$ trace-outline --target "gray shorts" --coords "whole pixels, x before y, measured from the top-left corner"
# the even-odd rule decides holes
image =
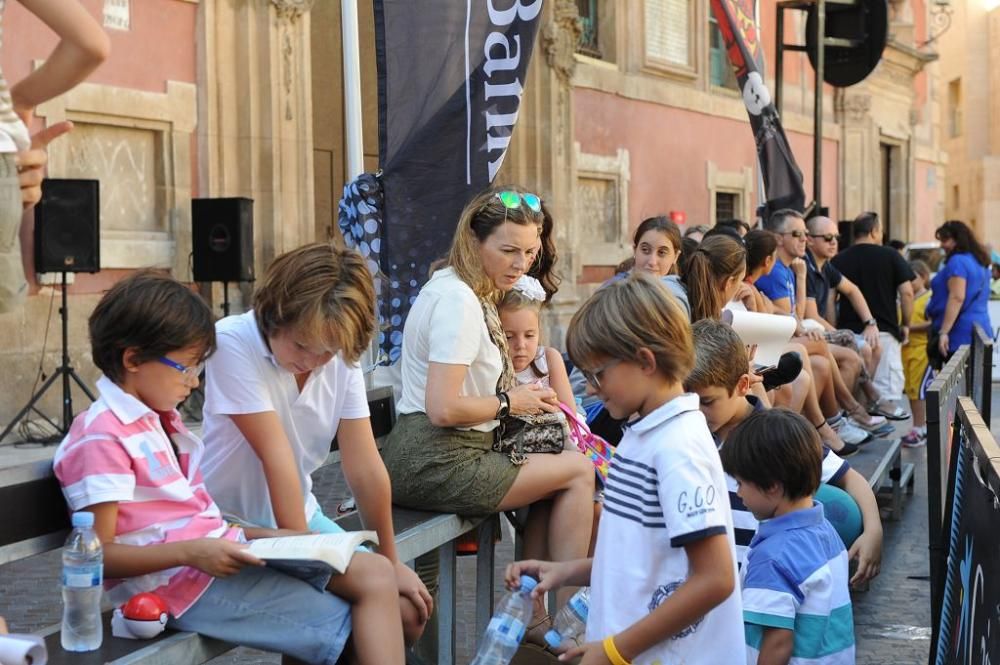
[[[20,186],[16,169],[14,153],[0,153],[0,313],[11,311],[22,304],[27,293],[27,287],[21,255],[19,233],[23,212]]]
[[[179,618],[171,618],[168,624],[170,628],[198,633],[235,644],[288,655],[308,663],[336,665],[351,632],[351,608],[348,603],[324,589],[330,578],[303,580],[268,567],[247,566],[235,575],[215,579],[198,601]]]

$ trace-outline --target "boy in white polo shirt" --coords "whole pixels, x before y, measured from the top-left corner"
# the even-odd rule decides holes
[[[252,311],[220,320],[216,326],[218,349],[206,364],[206,391],[203,432],[206,448],[203,466],[207,486],[228,520],[249,525],[326,533],[343,531],[322,512],[312,491],[312,474],[326,461],[334,436],[338,440],[345,478],[355,494],[365,526],[379,533],[379,553],[393,564],[406,640],[411,643],[419,637],[432,608],[432,599],[416,574],[396,557],[389,479],[375,443],[370,422],[363,376],[358,363],[374,332],[374,285],[364,259],[356,252],[336,248],[327,243],[311,243],[275,258],[254,295]],[[365,575],[361,564],[335,580],[334,591],[348,598],[365,596],[364,584],[377,576]],[[363,621],[354,605],[355,638],[378,641],[383,629],[377,615]],[[363,565],[374,554],[354,557]],[[352,590],[336,588],[342,583]]]
[[[738,494],[760,523],[741,571],[741,580],[748,665],[763,663],[771,665],[854,665],[855,653],[852,606],[848,586],[848,556],[840,537],[824,516],[823,506],[812,499],[820,481],[819,475],[822,446],[818,433],[802,416],[781,408],[752,414],[731,433],[721,453],[724,467],[739,483]]]
[[[740,599],[737,587],[733,530],[722,466],[695,394],[685,394],[680,383],[691,367],[693,352],[690,326],[678,303],[661,284],[643,275],[632,275],[597,292],[575,315],[568,330],[567,347],[574,362],[614,418],[623,419],[636,413],[640,416],[630,424],[612,460],[594,558],[560,563],[532,561],[516,562],[507,569],[507,581],[513,585],[524,572],[539,579],[535,596],[558,586],[591,584],[591,604],[587,623],[586,644],[569,650],[564,658],[582,655],[584,663],[600,663],[650,665],[657,663],[715,664],[741,662],[744,649]]]

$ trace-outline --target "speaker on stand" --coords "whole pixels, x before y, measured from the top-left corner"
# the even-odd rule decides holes
[[[192,239],[193,277],[195,282],[223,282],[223,314],[229,315],[228,283],[233,282],[252,282],[254,278],[253,207],[253,199],[238,197],[228,198],[201,198],[192,200]]]
[[[99,213],[99,180],[45,178],[42,183],[42,198],[35,208],[34,248],[35,270],[39,273],[61,272],[61,305],[59,312],[61,320],[62,350],[61,363],[0,435],[1,441],[33,410],[60,433],[36,443],[56,443],[69,431],[73,417],[71,379],[93,403],[96,399],[71,364],[68,351],[68,323],[67,274],[81,272],[94,273],[100,270]],[[57,379],[61,377],[62,395],[62,422],[60,426],[35,407],[37,403]]]

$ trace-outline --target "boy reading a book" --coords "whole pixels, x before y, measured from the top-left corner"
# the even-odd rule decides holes
[[[824,517],[823,506],[812,499],[818,486],[822,445],[817,431],[801,415],[779,408],[749,415],[732,433],[721,455],[724,468],[737,480],[738,494],[748,509],[761,523],[748,551],[741,578],[747,659],[748,664],[786,665],[790,663],[842,664],[854,663],[855,650],[851,601],[848,586],[848,557],[839,535]]]
[[[563,661],[580,654],[584,664],[725,663],[744,650],[730,511],[724,498],[725,482],[721,465],[695,395],[685,394],[681,382],[691,367],[692,341],[687,316],[659,282],[637,273],[600,290],[573,316],[566,342],[572,359],[615,419],[638,415],[628,428],[612,460],[605,491],[605,502],[593,558],[562,562],[520,561],[507,567],[507,584],[516,584],[521,574],[531,574],[540,581],[532,593],[537,596],[552,588],[591,584],[591,600],[584,645],[566,651]]]
[[[693,324],[695,355],[694,367],[685,380],[685,389],[698,394],[701,410],[721,452],[730,433],[752,414],[766,410],[762,403],[750,393],[751,377],[747,372],[748,362],[746,347],[735,331],[725,323],[705,319]],[[821,482],[828,483],[845,491],[857,503],[862,515],[863,531],[850,547],[850,558],[858,558],[858,567],[851,584],[861,585],[878,575],[881,561],[882,529],[877,503],[867,481],[845,461],[823,446],[820,471]],[[742,566],[750,542],[758,528],[758,521],[737,496],[735,479],[727,473],[726,478],[733,517],[738,563]]]
[[[228,525],[205,488],[200,468],[204,445],[185,428],[175,407],[197,386],[202,364],[216,347],[212,312],[199,296],[174,280],[151,273],[138,273],[119,282],[105,294],[88,320],[93,359],[104,375],[97,382],[100,398],[76,419],[54,457],[55,472],[71,510],[94,512],[96,530],[104,546],[106,588],[113,603],[120,604],[136,593],[152,591],[168,604],[171,628],[197,632],[229,642],[286,654],[306,662],[334,665],[348,646],[349,663],[404,663],[403,641],[392,564],[380,555],[358,553],[350,564],[367,567],[364,587],[345,592],[351,602],[326,591],[331,577],[301,579],[263,566],[263,562],[246,551],[246,539],[287,534],[271,529],[243,529]],[[380,618],[381,638],[377,643],[363,644],[350,638],[352,611],[385,608]]]

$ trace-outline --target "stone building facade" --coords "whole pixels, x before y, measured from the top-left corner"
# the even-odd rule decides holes
[[[244,196],[254,199],[255,261],[258,273],[275,255],[314,239],[337,237],[336,208],[345,179],[340,0],[82,0],[95,16],[104,17],[112,42],[112,57],[87,83],[38,109],[36,127],[67,118],[77,122],[76,130],[50,147],[50,176],[100,178],[102,202],[102,271],[74,276],[70,291],[70,352],[87,382],[96,378],[87,347],[85,322],[102,290],[138,267],[155,267],[190,282],[191,197]],[[723,216],[751,217],[758,198],[754,149],[740,96],[735,92],[704,0],[547,0],[516,129],[499,179],[539,191],[554,212],[564,283],[547,323],[549,343],[560,347],[567,322],[580,303],[629,251],[629,233],[645,215],[684,210],[689,223],[708,223]],[[916,46],[925,36],[926,0],[904,0],[894,15],[894,37],[877,72],[860,86],[826,94],[823,196],[835,217],[850,217],[865,209],[887,210],[893,236],[924,240],[942,214],[944,176],[930,56]],[[40,366],[49,371],[59,362],[58,317],[50,304],[57,293],[41,275],[23,310],[0,316],[0,334],[9,342],[0,351],[0,368],[8,387],[0,396],[0,424],[8,421],[29,396]],[[3,71],[14,82],[51,51],[56,38],[17,3],[9,3],[4,18]],[[811,70],[800,55],[787,57],[784,122],[809,187],[811,183]],[[372,3],[360,1],[365,167],[377,169],[377,114]],[[773,35],[774,0],[762,0],[762,35]],[[33,275],[30,214],[23,231],[28,273]],[[59,395],[54,390],[42,406],[47,413],[59,413]],[[250,286],[243,285],[232,295],[237,309],[248,300]],[[800,36],[805,20],[793,19],[787,33]],[[218,307],[220,286],[203,289]],[[763,43],[773,70],[773,37]]]
[[[937,90],[944,146],[948,156],[948,169],[945,181],[945,214],[947,219],[961,219],[973,226],[981,238],[1000,249],[1000,119],[1000,9],[996,2],[956,2],[939,8],[941,37],[935,42],[941,56]]]

